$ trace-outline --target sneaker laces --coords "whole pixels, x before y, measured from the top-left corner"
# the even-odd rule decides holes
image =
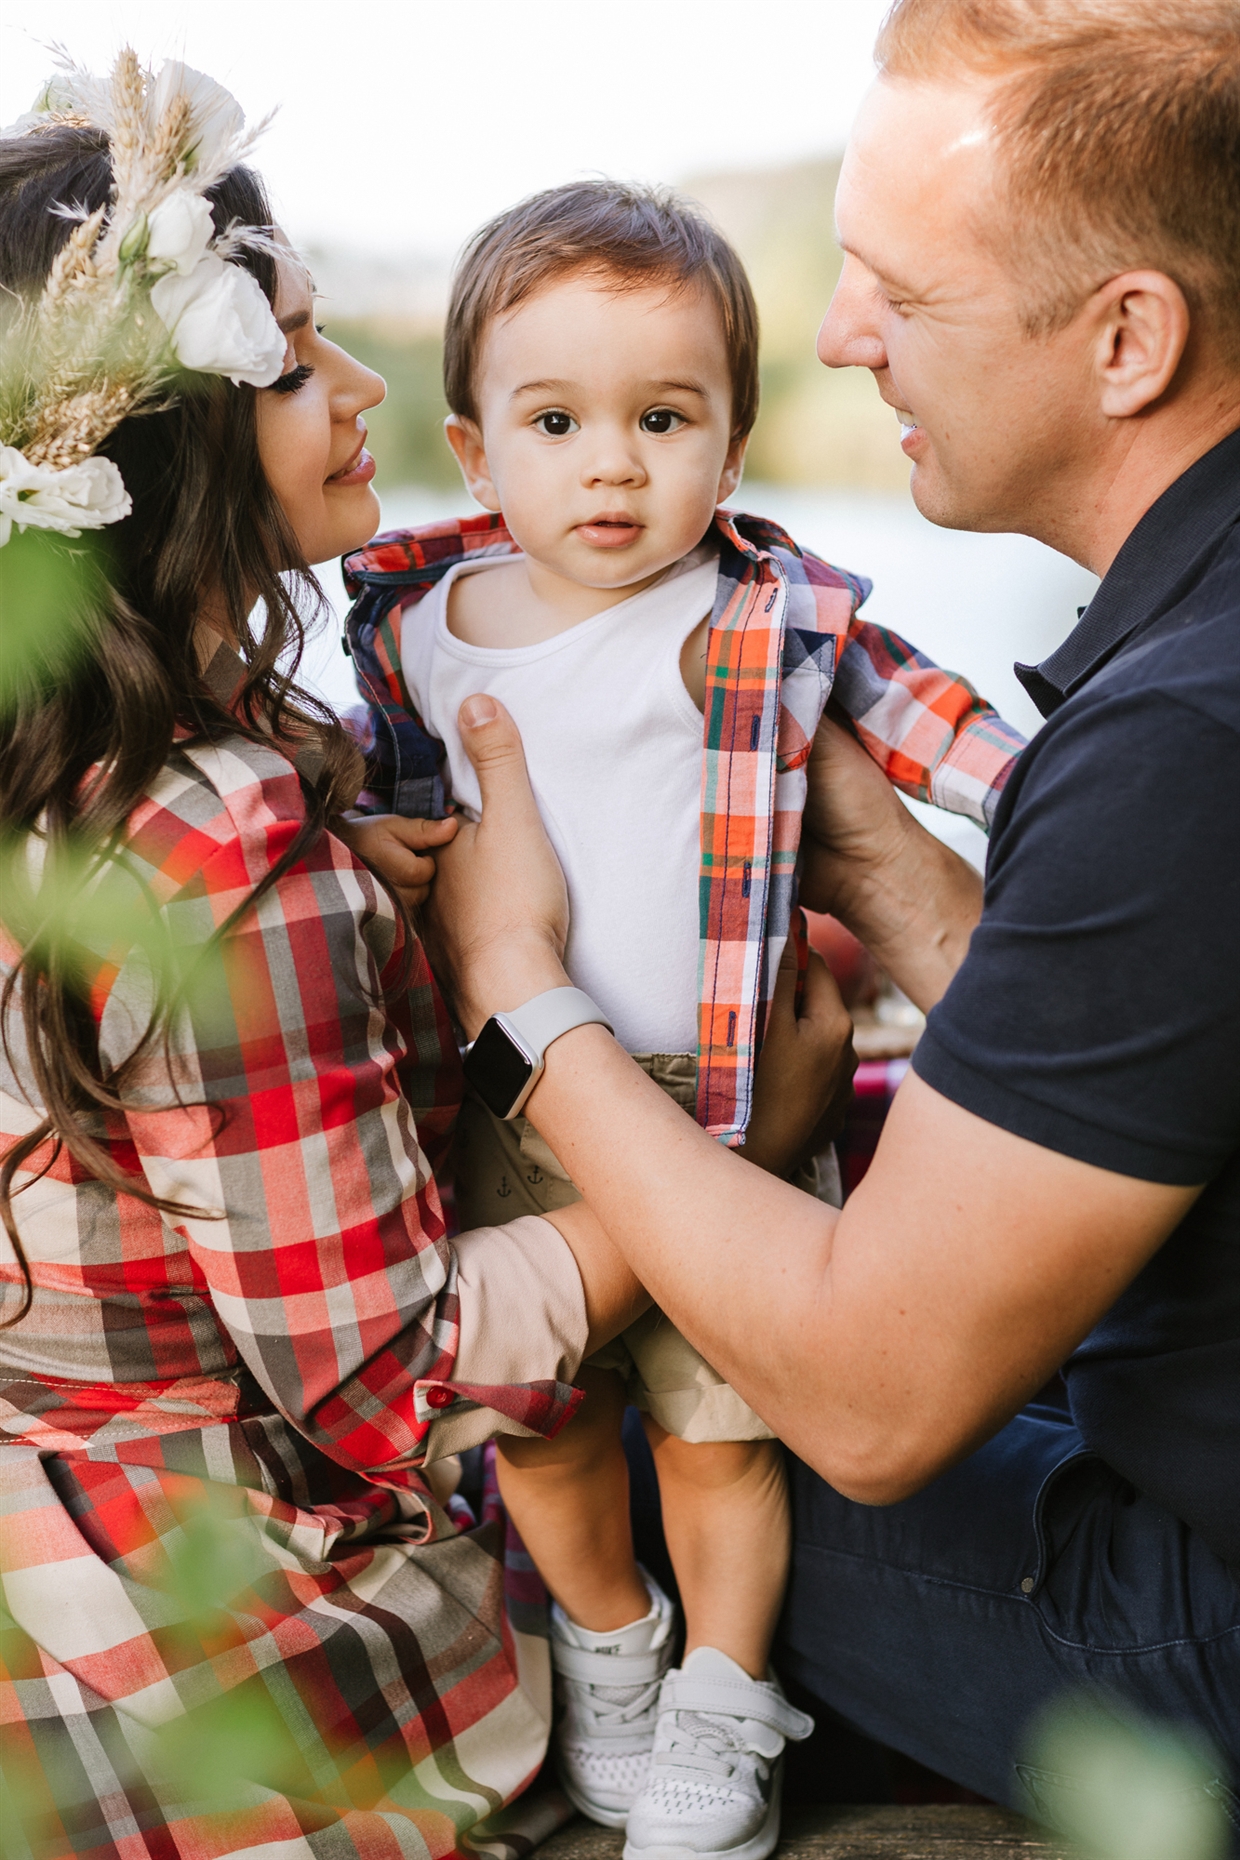
[[[553,1665],[562,1686],[565,1715],[579,1723],[590,1735],[615,1738],[628,1737],[654,1727],[663,1680],[659,1648],[637,1655],[603,1656],[559,1642],[553,1642]],[[600,1676],[600,1670],[607,1672],[606,1682]]]
[[[747,1733],[746,1721],[714,1713],[708,1715],[692,1710],[679,1710],[663,1715],[652,1763],[661,1772],[699,1773],[726,1784],[741,1781],[738,1772],[765,1781],[778,1751],[758,1748]],[[777,1741],[782,1750],[782,1735]]]

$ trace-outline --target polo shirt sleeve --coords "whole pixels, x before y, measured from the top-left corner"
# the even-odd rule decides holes
[[[932,1088],[985,1120],[1052,1150],[1134,1178],[1187,1187],[1208,1181],[1235,1151],[1240,1137],[1240,875],[1235,804],[1240,791],[1240,737],[1228,721],[1164,691],[1146,689],[1072,703],[1054,717],[1020,760],[1000,813],[987,874],[984,909],[964,963],[929,1021],[913,1060],[914,1070]]]

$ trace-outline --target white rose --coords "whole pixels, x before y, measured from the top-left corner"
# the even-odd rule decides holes
[[[149,215],[146,260],[174,266],[177,273],[188,276],[206,252],[215,230],[209,204],[202,196],[187,189],[177,189],[158,205]]]
[[[178,61],[168,60],[162,66],[153,87],[151,111],[154,122],[158,123],[170,104],[181,94],[188,99],[191,109],[189,130],[184,145],[189,156],[189,164],[201,186],[224,171],[244,129],[245,117],[240,105],[228,90],[210,77]]]
[[[63,113],[75,110],[80,101],[66,76],[53,76],[43,84],[30,109],[0,131],[0,135],[6,138],[23,134],[32,128],[41,126],[51,112]]]
[[[133,505],[115,462],[94,456],[77,465],[59,470],[29,462],[21,451],[12,447],[0,447],[0,547],[8,542],[14,523],[21,531],[28,527],[53,530],[74,538],[86,529],[100,529],[129,515]]]
[[[208,251],[186,277],[175,271],[158,280],[151,290],[151,304],[171,334],[176,355],[186,369],[227,375],[235,384],[246,383],[258,387],[270,385],[282,372],[287,342],[258,283],[249,273]]]

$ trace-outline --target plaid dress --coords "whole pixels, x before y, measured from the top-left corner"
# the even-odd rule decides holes
[[[563,1384],[473,1389],[452,1381],[458,1334],[456,1266],[429,1160],[452,1125],[460,1066],[444,1010],[419,948],[408,975],[402,932],[387,894],[340,840],[325,833],[220,937],[210,940],[294,839],[305,817],[301,780],[282,750],[235,737],[204,748],[179,743],[129,820],[108,903],[81,913],[75,927],[104,1064],[134,1052],[156,996],[159,950],[183,988],[167,1042],[143,1051],[122,1114],[97,1117],[93,1134],[134,1183],[187,1207],[167,1215],[105,1185],[48,1143],[17,1174],[14,1210],[34,1281],[33,1309],[0,1335],[0,1698],[4,1855],[95,1860],[439,1856],[469,1849],[518,1854],[555,1821],[546,1807],[499,1830],[479,1825],[522,1790],[543,1759],[551,1712],[541,1587],[494,1505],[477,1521],[457,1498],[437,1498],[422,1467],[498,1426],[552,1434],[575,1405]],[[0,1085],[7,1147],[39,1122],[14,1015]],[[0,1265],[0,1316],[16,1312],[21,1278],[9,1243]],[[227,652],[212,681],[241,670]]]
[[[738,1142],[749,1122],[755,1065],[782,951],[793,924],[797,859],[812,740],[828,701],[835,701],[891,781],[906,793],[988,826],[1024,741],[963,678],[943,670],[903,639],[858,616],[871,584],[802,550],[780,527],[764,519],[721,510],[715,524],[719,566],[706,660],[699,889],[698,1122],[723,1142]],[[517,553],[518,546],[497,514],[381,535],[346,562],[346,583],[355,598],[346,636],[369,712],[365,728],[371,791],[396,812],[433,817],[445,810],[441,745],[417,716],[401,672],[401,626],[414,625],[422,596],[459,562]]]

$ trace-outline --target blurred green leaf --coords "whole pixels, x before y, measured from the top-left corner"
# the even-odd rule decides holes
[[[263,1552],[257,1523],[248,1507],[234,1505],[218,1494],[209,1492],[183,1516],[179,1541],[174,1538],[169,1545],[172,1589],[191,1623],[227,1607],[271,1569],[271,1559]]]
[[[14,533],[0,552],[0,717],[8,715],[32,682],[53,682],[63,677],[90,642],[96,623],[100,560],[98,542],[87,536],[74,540],[33,529]]]
[[[304,1790],[310,1781],[288,1728],[269,1695],[252,1684],[243,1691],[238,1690],[162,1727],[157,1735],[156,1762],[161,1773],[178,1794],[220,1807],[234,1800],[251,1783],[266,1788]]]
[[[1221,1860],[1228,1848],[1228,1824],[1220,1799],[1220,1764],[1208,1741],[1192,1728],[1141,1718],[1120,1705],[1110,1706],[1093,1697],[1060,1699],[1034,1728],[1020,1772],[1043,1814],[1097,1860]]]

